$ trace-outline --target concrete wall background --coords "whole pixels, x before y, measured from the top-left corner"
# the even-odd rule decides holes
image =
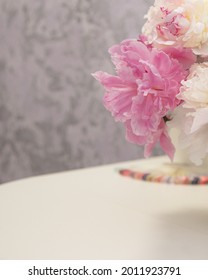
[[[143,154],[143,148],[127,143],[124,136],[123,128],[115,122],[101,104],[103,90],[95,80],[89,74],[100,69],[113,72],[112,67],[107,51],[110,46],[127,38],[136,37],[140,31],[143,23],[143,17],[152,1],[124,0],[28,0],[0,0],[0,146],[0,183],[29,176],[126,160],[141,158]],[[161,154],[160,149],[156,149],[154,154]]]

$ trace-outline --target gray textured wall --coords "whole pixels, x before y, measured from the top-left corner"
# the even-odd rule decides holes
[[[115,123],[109,114],[101,105],[103,90],[95,80],[89,74],[100,69],[108,71],[113,71],[107,51],[108,47],[124,39],[137,36],[143,23],[143,17],[152,1],[123,0],[5,0],[0,0],[0,146],[0,183],[29,176],[125,160],[142,158],[143,149],[126,142],[122,127]],[[156,155],[161,150],[156,150]]]

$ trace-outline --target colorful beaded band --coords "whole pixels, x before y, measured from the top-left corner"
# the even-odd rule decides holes
[[[130,177],[135,179],[140,180],[151,182],[156,182],[161,183],[172,184],[199,185],[204,185],[208,184],[208,176],[174,176],[160,175],[156,175],[150,172],[151,173],[147,173],[136,171],[134,171],[126,169],[119,170],[119,172],[122,176]]]

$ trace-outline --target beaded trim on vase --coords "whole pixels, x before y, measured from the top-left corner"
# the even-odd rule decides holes
[[[204,185],[208,184],[208,176],[191,176],[182,175],[184,176],[164,175],[157,175],[154,173],[150,173],[152,172],[147,173],[136,171],[131,170],[127,169],[123,169],[119,170],[120,175],[133,178],[134,179],[146,181],[151,182],[163,183],[170,184],[176,184],[195,185]]]

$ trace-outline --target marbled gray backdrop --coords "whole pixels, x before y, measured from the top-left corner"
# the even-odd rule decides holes
[[[125,139],[123,128],[114,122],[110,115],[101,104],[103,90],[95,80],[89,74],[100,69],[113,72],[107,50],[111,45],[124,39],[137,36],[143,23],[143,17],[152,1],[136,0],[0,0],[0,183],[16,179],[35,175],[79,168],[126,160],[141,158],[143,154],[143,148],[127,143]],[[155,154],[160,153],[160,149],[156,149]]]

